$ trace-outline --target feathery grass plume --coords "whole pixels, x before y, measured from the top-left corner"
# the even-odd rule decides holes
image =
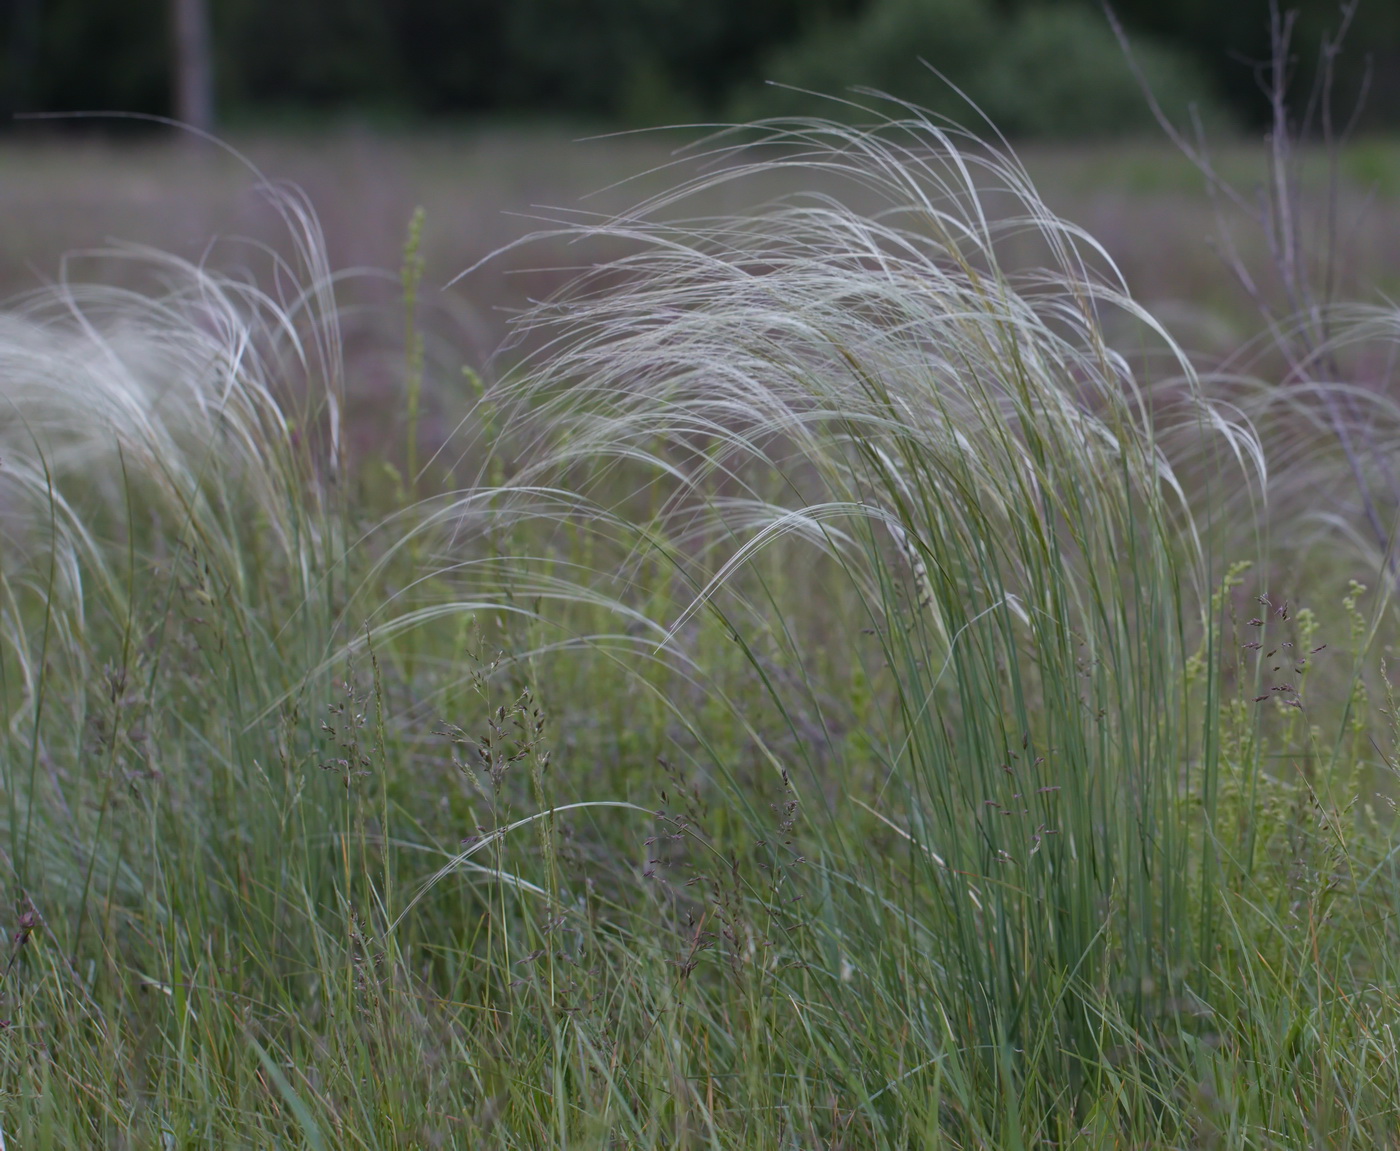
[[[2,319],[6,409],[0,427],[10,493],[8,524],[19,541],[30,525],[20,513],[21,491],[36,493],[41,506],[50,492],[82,492],[89,529],[112,528],[135,499],[150,537],[157,527],[175,536],[186,530],[203,545],[238,555],[230,534],[241,524],[236,513],[252,513],[267,542],[293,567],[306,565],[295,553],[320,541],[300,538],[309,526],[320,530],[330,480],[339,468],[339,395],[341,387],[335,308],[320,280],[328,276],[316,236],[305,237],[306,268],[276,267],[273,274],[296,287],[292,299],[276,299],[251,283],[217,274],[164,253],[133,247],[95,254],[137,261],[147,267],[159,290],[149,293],[62,282],[16,301]],[[308,208],[289,200],[312,226]]]
[[[147,292],[70,282],[69,277],[13,302],[0,319],[0,512],[4,560],[0,568],[0,702],[10,743],[4,785],[11,807],[10,856],[20,866],[42,790],[63,809],[67,802],[38,773],[39,762],[64,763],[92,737],[94,695],[110,694],[106,708],[135,705],[157,715],[170,685],[155,669],[179,662],[176,618],[209,628],[201,657],[228,695],[209,702],[246,721],[280,691],[292,691],[331,649],[345,532],[340,490],[340,342],[331,281],[314,215],[296,193],[274,189],[273,198],[297,240],[293,262],[272,256],[273,295],[253,283],[147,249],[123,248],[100,254],[139,262],[153,285]],[[18,874],[21,891],[33,876]]]
[[[1242,373],[1220,386],[1259,428],[1273,464],[1270,488],[1271,521],[1293,520],[1297,523],[1288,541],[1296,546],[1310,538],[1340,537],[1367,568],[1394,585],[1396,520],[1400,513],[1400,472],[1394,464],[1400,414],[1394,388],[1396,356],[1400,341],[1400,315],[1394,306],[1345,304],[1313,310],[1296,325],[1322,324],[1329,335],[1314,348],[1294,357],[1279,380],[1261,380]],[[1292,330],[1288,326],[1263,349],[1266,356],[1273,351],[1272,343],[1292,339]]]
[[[374,929],[357,926],[352,907],[364,882],[339,839],[363,825],[318,759],[350,762],[342,792],[360,788],[362,704],[350,710],[321,669],[337,645],[349,582],[345,569],[349,520],[340,434],[342,371],[334,286],[313,212],[295,192],[273,191],[295,244],[290,260],[270,254],[269,287],[140,248],[115,252],[150,269],[148,292],[60,282],[15,302],[0,319],[0,701],[5,722],[0,734],[0,886],[34,926],[0,977],[0,1077],[4,1082],[6,1134],[29,1146],[167,1142],[175,1131],[216,1130],[228,1099],[251,1115],[268,1102],[213,1068],[242,1067],[255,1050],[273,1053],[287,1078],[286,1099],[321,1101],[287,1063],[289,1037],[277,1027],[328,986],[347,920],[352,951]],[[136,1051],[125,1038],[141,1018],[161,1029],[172,1021],[185,1038]],[[317,735],[307,713],[339,697],[351,716]],[[233,1122],[235,1142],[270,1121],[275,1141],[291,1137],[276,1117]],[[143,1115],[124,1115],[119,1099],[149,1090]],[[214,1092],[186,1094],[191,1067]],[[281,1005],[242,1016],[231,1004]]]
[[[999,1141],[1023,1121],[1106,1091],[1110,1063],[1134,1060],[1135,1038],[1188,1030],[1218,939],[1209,807],[1215,769],[1211,692],[1188,685],[1186,656],[1215,626],[1206,616],[1212,570],[1194,508],[1157,431],[1160,420],[1193,430],[1192,466],[1210,466],[1214,438],[1218,481],[1259,485],[1260,446],[1238,414],[1209,403],[1169,339],[1130,297],[1103,249],[1044,206],[1015,158],[922,118],[862,131],[811,121],[771,124],[716,145],[705,172],[631,213],[573,231],[633,245],[524,317],[524,329],[541,347],[504,395],[519,406],[524,482],[561,477],[602,502],[650,482],[663,492],[645,538],[690,539],[671,551],[683,585],[700,591],[668,623],[673,641],[696,611],[720,612],[743,645],[758,608],[739,604],[745,566],[762,548],[802,543],[826,552],[857,587],[880,649],[868,673],[887,687],[894,710],[867,763],[846,762],[856,795],[814,778],[793,783],[824,819],[807,849],[829,900],[825,946],[854,964],[869,993],[857,1009],[836,980],[825,1006],[843,1017],[842,1035],[828,1035],[856,1080],[869,1044],[905,1035],[907,1077],[869,1091],[864,1105],[888,1121],[955,1062],[972,1097],[1004,1100],[1004,1131],[979,1107],[963,1113],[963,1137]],[[746,216],[674,221],[686,198],[722,183],[757,182],[777,168],[807,175],[813,189]],[[1144,386],[1105,334],[1110,311],[1176,358],[1187,385],[1168,401]],[[867,849],[865,811],[907,839],[895,883]],[[1131,1073],[1151,1092],[1170,1093],[1173,1072],[1150,1056]],[[836,635],[828,659],[861,659],[858,637]],[[823,613],[819,603],[778,605],[784,621]],[[1003,253],[1030,245],[1042,261],[1017,268]],[[796,698],[769,677],[780,707]],[[1188,795],[1206,803],[1204,824]]]

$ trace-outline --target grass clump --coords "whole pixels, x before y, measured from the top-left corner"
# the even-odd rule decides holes
[[[919,120],[865,133],[808,121],[719,142],[702,174],[627,214],[565,234],[622,252],[522,319],[520,364],[481,393],[452,444],[464,489],[408,498],[443,459],[409,470],[402,506],[371,514],[342,455],[333,311],[313,257],[307,292],[279,300],[180,265],[164,296],[63,295],[67,318],[15,319],[2,353],[87,394],[131,418],[95,426],[16,388],[5,428],[5,867],[16,921],[4,976],[0,1125],[21,1145],[977,1146],[1386,1145],[1394,1116],[1391,759],[1374,653],[1390,634],[1386,596],[1302,609],[1262,582],[1286,526],[1268,519],[1270,420],[1250,420],[1236,382],[1201,379],[1090,238],[1048,212],[1015,159]],[[678,220],[686,198],[764,180],[778,167],[819,174],[823,190],[739,216]],[[424,381],[409,322],[414,404]],[[1295,451],[1309,424],[1277,421]]]

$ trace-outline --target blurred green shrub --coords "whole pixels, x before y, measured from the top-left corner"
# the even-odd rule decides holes
[[[805,37],[775,52],[759,75],[782,86],[745,91],[740,97],[737,118],[815,112],[827,117],[836,114],[830,101],[815,99],[809,92],[839,97],[854,85],[867,85],[912,101],[937,114],[965,117],[967,106],[950,85],[968,89],[975,83],[977,71],[994,54],[998,20],[984,0],[879,0],[855,19],[823,22]],[[944,72],[945,83],[920,62],[920,56]]]
[[[1077,3],[1025,9],[1014,21],[971,93],[1003,131],[1016,136],[1098,136],[1127,134],[1153,129],[1151,114],[1137,77],[1103,16]],[[1222,124],[1229,118],[1203,74],[1189,57],[1147,37],[1134,37],[1132,51],[1142,74],[1167,115],[1176,123],[1188,122],[1192,105],[1207,123]]]
[[[1153,131],[1152,113],[1128,61],[1101,13],[1073,2],[1029,8],[1004,16],[987,0],[878,0],[854,20],[824,23],[805,38],[771,56],[764,76],[779,85],[744,91],[735,110],[743,117],[814,113],[831,116],[833,103],[814,94],[843,97],[853,87],[869,87],[967,124],[976,118],[976,108],[1012,137],[1076,137],[1121,135]],[[1192,105],[1207,125],[1224,126],[1231,118],[1191,57],[1144,36],[1134,36],[1133,54],[1164,111],[1177,123],[1188,121]]]

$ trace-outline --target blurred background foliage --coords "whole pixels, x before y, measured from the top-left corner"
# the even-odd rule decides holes
[[[832,94],[865,84],[968,121],[967,106],[947,84],[951,81],[1011,136],[1102,136],[1146,129],[1146,111],[1102,9],[1092,0],[316,0],[183,0],[204,7],[210,25],[216,105],[222,125],[336,117],[388,123],[469,117],[550,118],[603,126],[647,125],[696,119],[832,110],[832,105],[763,84],[769,80]],[[181,0],[10,0],[4,21],[0,88],[9,111],[121,110],[157,114],[173,113],[172,10]],[[1208,119],[1255,126],[1267,117],[1257,69],[1269,56],[1269,0],[1116,0],[1114,7],[1131,34],[1139,61],[1170,112],[1182,116],[1194,102]],[[1400,5],[1391,0],[1363,0],[1337,72],[1337,94],[1347,108],[1367,88],[1363,123],[1373,130],[1400,126]],[[1298,12],[1295,91],[1306,92],[1318,71],[1319,48],[1338,18],[1338,0],[1284,0]]]

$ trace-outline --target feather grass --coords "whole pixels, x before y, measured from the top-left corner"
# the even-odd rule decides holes
[[[1389,633],[1389,600],[1351,591],[1339,619],[1353,663],[1327,681],[1319,617],[1247,582],[1239,559],[1272,563],[1313,493],[1345,475],[1325,382],[1267,390],[1241,378],[1201,378],[1090,237],[1050,213],[1013,156],[921,118],[864,131],[810,121],[762,125],[713,141],[695,178],[625,214],[547,233],[623,251],[520,320],[521,362],[482,395],[451,449],[480,462],[475,483],[367,520],[344,452],[333,289],[309,209],[283,201],[305,251],[301,285],[280,296],[147,253],[167,287],[150,295],[63,286],[5,316],[3,641],[5,878],[18,912],[1,982],[0,1129],[26,1147],[112,1144],[628,1146],[1385,1146],[1393,1129],[1396,854],[1382,798],[1393,742],[1367,701],[1388,691],[1371,654]],[[824,189],[723,218],[677,219],[690,197],[763,185],[776,168]],[[1349,409],[1385,443],[1389,401],[1357,392]],[[1392,321],[1378,314],[1348,331],[1384,343]],[[1354,533],[1361,505],[1340,501],[1325,514]]]

